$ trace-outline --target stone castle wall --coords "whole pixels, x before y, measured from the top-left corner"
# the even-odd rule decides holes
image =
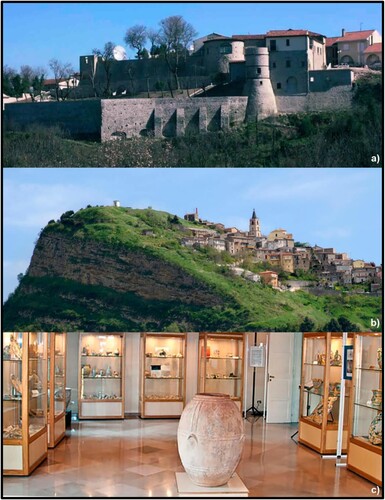
[[[218,97],[212,98],[175,99],[168,98],[111,100],[102,100],[102,116],[101,139],[105,141],[118,136],[144,136],[153,135],[157,137],[170,137],[203,132],[227,129],[232,125],[243,122],[247,103],[247,97]]]
[[[6,130],[18,131],[22,131],[35,124],[46,126],[58,126],[74,138],[92,138],[99,139],[101,127],[101,103],[100,99],[89,99],[78,101],[21,103],[13,103],[5,106],[4,115],[4,125]]]
[[[178,99],[165,98],[147,99],[92,99],[80,101],[73,101],[38,103],[15,103],[5,105],[4,122],[5,130],[23,130],[34,124],[49,126],[58,125],[75,138],[86,138],[90,137],[107,141],[117,136],[124,137],[141,136],[170,137],[209,131],[224,130],[245,120],[248,97],[207,97]],[[314,92],[306,95],[276,96],[277,109],[280,114],[340,109],[350,107],[352,94],[350,85],[333,88],[326,92]]]
[[[351,86],[340,86],[332,88],[328,91],[324,92],[314,92],[302,95],[280,96],[276,96],[277,107],[279,114],[307,112],[313,112],[329,110],[344,109],[351,107],[352,95]]]

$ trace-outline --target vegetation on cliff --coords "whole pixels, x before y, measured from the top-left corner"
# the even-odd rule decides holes
[[[371,318],[381,317],[381,298],[362,295],[314,296],[306,292],[281,292],[233,275],[227,265],[236,259],[225,252],[218,252],[210,248],[189,248],[181,245],[182,238],[189,235],[189,229],[200,226],[169,214],[148,209],[141,210],[119,207],[89,207],[76,212],[65,212],[58,221],[50,221],[40,235],[28,273],[21,280],[19,286],[4,305],[3,327],[7,329],[15,330],[25,329],[107,331],[195,331],[199,330],[220,331],[251,331],[255,330],[296,331],[310,319],[316,330],[323,330],[333,320],[338,321],[342,317],[351,330],[368,330]],[[71,244],[72,251],[71,258],[64,263],[65,269],[60,269],[60,263],[50,263],[50,258],[55,259],[47,242],[60,240]],[[89,255],[83,252],[85,242],[95,248],[93,274],[98,276],[84,278],[80,266],[86,266]],[[135,270],[135,283],[130,283],[130,257],[141,255],[147,266]],[[189,298],[193,286],[195,298],[201,293],[205,300],[203,304]],[[162,298],[153,291],[161,278],[163,287]],[[127,289],[123,290],[113,284],[123,279],[127,284]],[[106,270],[106,258],[118,264]],[[174,270],[178,270],[179,279],[175,280]],[[44,262],[39,261],[41,255],[45,256]],[[107,272],[108,280],[102,281]]]

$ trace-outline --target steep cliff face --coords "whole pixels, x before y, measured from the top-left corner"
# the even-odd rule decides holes
[[[28,277],[58,277],[75,281],[84,285],[105,287],[121,293],[131,292],[147,300],[174,301],[180,301],[186,304],[201,306],[212,306],[221,304],[222,300],[203,284],[180,268],[165,261],[137,250],[115,249],[114,247],[90,240],[75,240],[64,235],[51,232],[41,236],[35,248],[28,272]]]
[[[304,292],[282,293],[265,286],[234,276],[226,266],[231,256],[205,248],[187,248],[182,245],[183,239],[197,229],[197,225],[183,220],[164,212],[157,212],[151,209],[138,210],[120,207],[88,207],[75,213],[71,211],[65,213],[56,221],[50,221],[42,232],[35,247],[29,268],[16,290],[5,303],[3,309],[3,328],[10,331],[153,331],[297,331],[305,317],[310,318],[318,332],[333,317],[346,316],[362,330],[368,329],[367,318],[382,316],[381,298],[360,296],[316,297]]]

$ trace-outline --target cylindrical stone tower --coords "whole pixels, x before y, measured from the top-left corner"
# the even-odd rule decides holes
[[[255,47],[250,47],[245,49],[246,71],[246,81],[243,94],[248,96],[246,112],[246,121],[254,121],[258,118],[263,118],[277,114],[276,100],[271,83],[269,67],[269,53],[267,48],[263,47],[259,48]]]

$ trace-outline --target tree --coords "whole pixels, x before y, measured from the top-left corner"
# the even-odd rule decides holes
[[[299,327],[299,330],[302,332],[312,332],[314,328],[315,324],[311,319],[306,316],[302,322]]]
[[[56,59],[51,59],[49,62],[49,66],[53,73],[54,74],[56,99],[57,101],[61,100],[65,100],[69,95],[71,90],[69,83],[70,78],[74,73],[74,69],[70,63],[62,63]],[[60,88],[60,82],[66,81],[67,87],[65,90]]]
[[[105,71],[106,83],[103,92],[104,97],[109,97],[111,93],[112,63],[113,65],[114,57],[113,52],[115,45],[113,42],[109,41],[104,46],[103,50],[99,49],[93,49],[92,53],[100,58]]]
[[[23,65],[20,69],[20,74],[25,87],[27,91],[30,95],[33,102],[37,96],[41,96],[41,93],[44,87],[45,69],[40,67],[34,68],[28,65]]]
[[[341,330],[339,323],[335,318],[333,318],[324,326],[323,331],[332,332],[340,332]]]
[[[159,31],[151,28],[150,28],[148,29],[147,30],[147,37],[151,45],[150,46],[150,53],[151,57],[156,57],[158,56],[160,51],[159,48]]]
[[[163,47],[165,59],[170,70],[174,76],[176,88],[179,90],[180,86],[179,77],[179,72],[182,62],[186,59],[188,52],[187,48],[197,34],[197,33],[191,24],[185,21],[183,17],[178,15],[179,16],[170,16],[160,21],[161,28],[159,34],[159,42]]]
[[[6,65],[3,68],[2,83],[2,87],[3,93],[9,96],[14,97],[15,97],[15,91],[12,83],[12,79],[16,76],[17,73],[16,70]]]
[[[143,50],[147,41],[147,30],[146,26],[137,24],[127,30],[126,34],[124,38],[125,43],[131,48],[137,50],[137,56],[136,54],[137,59],[141,59],[142,53]]]

